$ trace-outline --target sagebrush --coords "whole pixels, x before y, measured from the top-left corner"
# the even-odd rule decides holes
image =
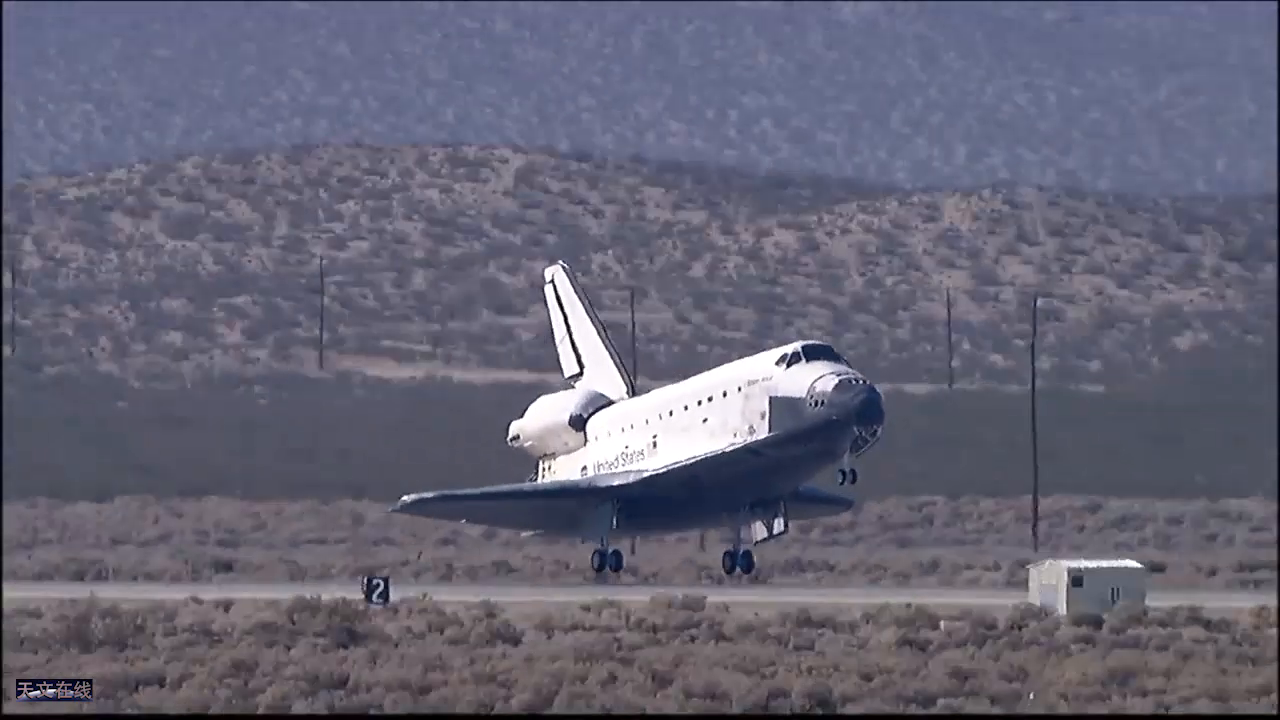
[[[386,573],[399,581],[458,582],[579,583],[593,578],[587,562],[590,546],[571,541],[540,540],[515,533],[388,514],[386,504],[350,501],[249,502],[225,498],[179,499],[127,497],[104,503],[72,503],[44,499],[3,504],[4,578],[14,580],[235,580],[288,581],[329,579],[353,583],[361,575]],[[1034,560],[1029,537],[1030,503],[1026,498],[936,497],[888,497],[870,501],[839,517],[795,523],[787,538],[758,547],[758,569],[749,582],[836,585],[1026,587],[1026,565]],[[1150,579],[1154,587],[1246,590],[1277,587],[1277,510],[1275,500],[1254,499],[1213,502],[1085,497],[1049,497],[1042,502],[1041,555],[1132,556],[1161,571]],[[719,556],[728,538],[713,528],[706,533],[707,551],[699,550],[695,533],[641,539],[617,582],[641,584],[724,583]]]
[[[91,710],[150,712],[773,712],[1275,712],[1277,707],[1276,615],[1265,607],[1241,617],[1210,617],[1192,607],[1157,611],[1122,607],[1105,617],[1056,618],[1025,604],[1000,617],[969,611],[941,614],[924,607],[885,607],[863,612],[800,608],[768,614],[737,611],[697,596],[659,597],[636,607],[601,600],[576,607],[509,608],[490,602],[454,607],[427,600],[404,600],[380,609],[346,601],[299,598],[286,602],[188,602],[123,606],[88,600],[4,609],[5,711],[14,710],[11,679],[18,676],[92,677],[99,695]]]

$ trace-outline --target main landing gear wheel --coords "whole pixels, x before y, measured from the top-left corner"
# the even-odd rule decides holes
[[[730,576],[739,571],[745,576],[752,574],[755,568],[755,561],[753,552],[749,549],[744,549],[737,551],[730,549],[724,552],[722,556],[722,569],[725,574]]]
[[[722,566],[723,572],[727,575],[733,575],[737,568],[737,554],[731,549],[725,551],[722,556]]]
[[[592,551],[590,561],[591,567],[594,572],[598,574],[605,572],[607,570],[616,574],[623,570],[625,563],[625,559],[621,550],[617,549],[607,550],[603,548],[598,548]]]

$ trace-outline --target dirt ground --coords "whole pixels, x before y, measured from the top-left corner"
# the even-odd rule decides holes
[[[590,547],[576,542],[539,540],[514,533],[387,515],[385,504],[351,501],[248,502],[222,498],[170,499],[136,496],[99,504],[30,499],[3,504],[3,577],[7,580],[83,580],[262,581],[348,579],[367,574],[389,574],[401,582],[578,583],[592,577],[587,563]],[[1026,587],[1026,565],[1035,559],[1029,540],[1029,503],[1026,499],[901,497],[870,501],[842,517],[796,523],[788,537],[757,548],[758,569],[749,582],[839,585]],[[1041,505],[1041,556],[1128,556],[1153,568],[1152,588],[1261,589],[1277,587],[1277,506],[1274,500],[1254,499],[1213,501],[1135,500],[1086,497],[1048,497]],[[706,533],[706,551],[699,550],[696,533],[640,540],[618,582],[641,584],[714,584],[727,582],[719,568],[721,533]]]
[[[634,607],[602,601],[512,615],[494,602],[448,607],[429,601],[402,601],[386,608],[304,598],[283,602],[188,602],[125,607],[86,600],[4,610],[4,711],[33,710],[12,700],[17,677],[92,677],[97,700],[72,711],[249,712],[806,712],[1275,712],[1277,707],[1276,619],[1273,611],[1259,609],[1242,618],[1214,618],[1184,607],[1162,611],[1121,607],[1108,616],[1051,617],[1025,604],[1002,617],[976,612],[935,613],[924,607],[743,613],[695,596],[665,596]]]

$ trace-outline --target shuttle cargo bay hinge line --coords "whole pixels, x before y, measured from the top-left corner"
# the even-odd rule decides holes
[[[525,481],[470,489],[406,494],[390,509],[395,512],[521,531],[526,536],[573,538],[594,544],[590,565],[596,573],[625,571],[624,555],[613,540],[635,537],[693,531],[713,529],[728,529],[733,541],[721,559],[725,574],[752,574],[757,563],[750,547],[786,537],[793,522],[848,512],[855,503],[846,493],[859,478],[853,463],[879,440],[886,417],[880,392],[827,343],[801,340],[762,351],[637,396],[635,382],[569,267],[557,262],[544,270],[544,296],[559,363],[568,388],[538,396],[508,428],[507,443],[537,458],[537,468]]]

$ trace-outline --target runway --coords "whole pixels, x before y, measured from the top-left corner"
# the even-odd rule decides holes
[[[843,588],[752,585],[722,586],[656,586],[595,584],[568,586],[433,584],[397,584],[392,580],[392,601],[426,595],[439,602],[463,603],[487,600],[506,604],[535,603],[545,604],[578,603],[607,598],[622,602],[645,602],[657,594],[687,594],[707,596],[708,601],[750,606],[826,606],[863,607],[884,604],[915,604],[944,607],[1007,608],[1028,598],[1025,591],[996,589],[847,587]],[[249,600],[284,600],[299,596],[362,599],[358,583],[244,583],[12,582],[3,582],[3,600],[13,602],[96,598],[114,601],[180,601],[187,598]],[[1275,592],[1168,591],[1150,591],[1147,604],[1152,607],[1194,605],[1213,610],[1242,610],[1258,605],[1277,605]]]

